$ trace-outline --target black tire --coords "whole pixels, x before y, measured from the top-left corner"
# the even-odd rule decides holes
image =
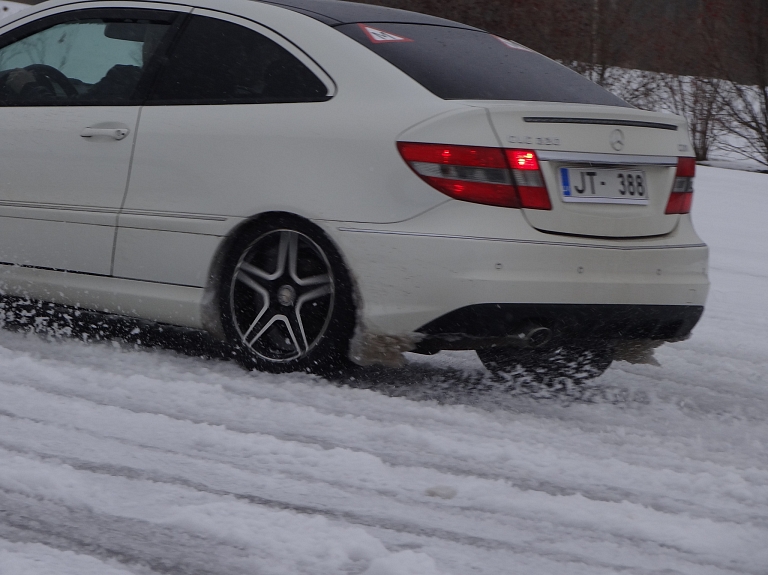
[[[477,350],[477,355],[488,370],[496,374],[501,373],[530,379],[539,384],[553,385],[565,379],[577,385],[601,376],[610,366],[614,358],[611,347],[608,343],[588,345],[564,345],[542,349],[494,348]]]
[[[350,276],[337,249],[318,227],[297,217],[281,215],[257,223],[233,243],[222,266],[219,294],[219,306],[223,329],[240,362],[247,368],[276,373],[306,371],[325,375],[346,369],[350,364],[348,357],[350,340],[355,328],[355,309]]]

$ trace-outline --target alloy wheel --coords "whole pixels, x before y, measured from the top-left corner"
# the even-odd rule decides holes
[[[321,341],[327,330],[333,313],[336,296],[334,275],[327,256],[313,240],[299,231],[288,229],[275,229],[257,238],[245,251],[235,267],[230,288],[230,314],[242,345],[261,359],[275,363],[288,363],[303,358]]]

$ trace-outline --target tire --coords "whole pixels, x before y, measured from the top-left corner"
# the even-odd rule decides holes
[[[338,251],[318,227],[297,217],[286,215],[259,222],[234,242],[222,267],[219,295],[219,306],[223,328],[229,342],[234,348],[238,359],[246,368],[277,373],[304,371],[326,375],[347,368],[350,364],[348,357],[349,346],[355,325],[355,308],[350,277]]]
[[[588,346],[572,344],[540,349],[494,348],[477,350],[477,355],[488,370],[496,374],[500,373],[526,377],[539,384],[553,385],[564,379],[576,384],[580,384],[600,376],[609,368],[613,360],[612,348],[607,344],[596,344]]]

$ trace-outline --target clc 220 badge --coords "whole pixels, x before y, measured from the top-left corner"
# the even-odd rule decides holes
[[[521,136],[509,136],[507,141],[511,144],[518,145],[556,146],[561,146],[561,141],[559,137],[543,137]]]

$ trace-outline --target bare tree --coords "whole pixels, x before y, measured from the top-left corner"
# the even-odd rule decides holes
[[[671,74],[664,74],[661,80],[664,86],[665,108],[672,112],[684,116],[688,123],[695,154],[698,161],[708,160],[712,150],[723,145],[722,137],[726,133],[725,114],[727,106],[725,97],[728,84],[722,79],[693,76],[683,76]]]
[[[713,149],[722,147],[725,130],[726,95],[727,83],[718,77],[718,58],[723,49],[722,38],[723,31],[718,19],[720,6],[699,3],[696,9],[687,13],[686,26],[681,26],[679,17],[659,18],[655,24],[658,35],[669,39],[656,48],[657,68],[663,72],[658,75],[658,109],[675,113],[684,116],[688,123],[692,142],[697,160],[703,161],[708,159]]]
[[[733,82],[729,82],[726,98],[726,119],[725,126],[726,132],[737,139],[723,142],[720,146],[725,150],[733,152],[764,165],[768,167],[768,96],[765,85],[746,86]]]
[[[633,9],[638,0],[590,0],[590,4],[582,17],[588,20],[587,26],[581,25],[581,29],[587,28],[588,32],[584,37],[569,35],[565,37],[571,42],[586,43],[588,47],[587,54],[570,66],[600,85],[610,89],[618,80],[615,70],[616,67],[634,60],[639,28],[633,16]],[[575,14],[564,15],[569,21],[573,23]]]
[[[704,0],[707,14],[706,23],[708,37],[719,42],[719,48],[715,53],[718,76],[726,80],[719,87],[722,99],[723,126],[729,137],[721,144],[721,148],[768,166],[768,0],[741,0],[737,2],[722,0]]]

